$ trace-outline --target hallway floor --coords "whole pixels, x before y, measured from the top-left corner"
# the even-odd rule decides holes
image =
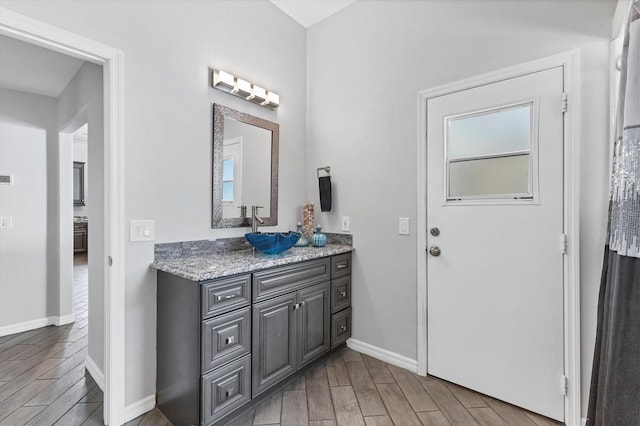
[[[559,423],[433,377],[422,377],[346,348],[332,355],[329,359],[275,393],[257,406],[239,414],[230,424],[238,426],[261,425],[325,426],[338,425],[420,425],[555,426]],[[34,425],[39,426],[58,426],[103,425],[103,393],[85,369],[87,349],[88,295],[87,282],[87,254],[74,256],[74,323],[59,327],[47,327],[0,338],[0,426]],[[165,426],[170,423],[155,409],[129,422],[126,426]]]
[[[64,426],[89,425],[103,425],[103,393],[85,369],[85,361],[87,353],[88,315],[88,267],[86,254],[75,254],[74,259],[74,308],[75,322],[70,324],[58,327],[51,326],[12,335],[0,337],[0,426],[34,425],[39,426],[59,425]],[[131,421],[126,425],[167,425],[166,421],[158,411],[154,410]]]

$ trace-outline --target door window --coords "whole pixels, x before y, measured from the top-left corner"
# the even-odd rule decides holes
[[[533,195],[535,144],[534,101],[448,117],[445,118],[446,191],[446,201],[450,201],[506,199],[532,201]]]

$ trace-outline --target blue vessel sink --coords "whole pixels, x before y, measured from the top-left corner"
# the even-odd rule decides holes
[[[283,252],[294,246],[301,234],[295,232],[277,233],[264,233],[258,232],[256,233],[249,233],[245,234],[245,237],[250,244],[256,249],[266,254],[278,254]]]

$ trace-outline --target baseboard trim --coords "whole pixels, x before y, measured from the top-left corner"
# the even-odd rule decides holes
[[[53,317],[55,322],[54,321],[54,325],[59,326],[60,326],[72,323],[76,320],[74,314],[70,314],[68,315],[57,317]]]
[[[414,373],[417,373],[417,361],[390,351],[371,345],[367,343],[351,338],[347,340],[347,347],[398,367],[406,369]]]
[[[581,420],[581,425],[584,426],[586,425],[587,419],[586,417],[582,417]]]
[[[100,389],[104,392],[104,385],[105,381],[104,374],[93,360],[88,354],[85,361],[85,367],[96,383]]]
[[[156,405],[156,395],[152,394],[136,402],[125,407],[124,417],[125,417],[124,421],[127,422],[136,418],[145,413],[150,411],[154,409]]]
[[[145,413],[154,409],[156,405],[156,396],[153,394],[125,407],[124,417],[125,417],[124,423],[136,418]],[[85,363],[85,367],[100,389],[104,392],[104,386],[105,380],[103,372],[98,367],[91,357],[87,355]]]
[[[73,314],[69,315],[63,316],[52,316],[24,322],[2,326],[0,328],[0,337],[32,330],[52,325],[58,326],[67,324],[73,322],[75,319]]]

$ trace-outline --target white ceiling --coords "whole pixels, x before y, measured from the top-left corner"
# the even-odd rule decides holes
[[[0,87],[41,95],[57,97],[67,85],[83,63],[81,60],[5,36],[0,36]]]
[[[322,20],[355,2],[357,0],[269,0],[275,5],[303,26],[307,28]]]

